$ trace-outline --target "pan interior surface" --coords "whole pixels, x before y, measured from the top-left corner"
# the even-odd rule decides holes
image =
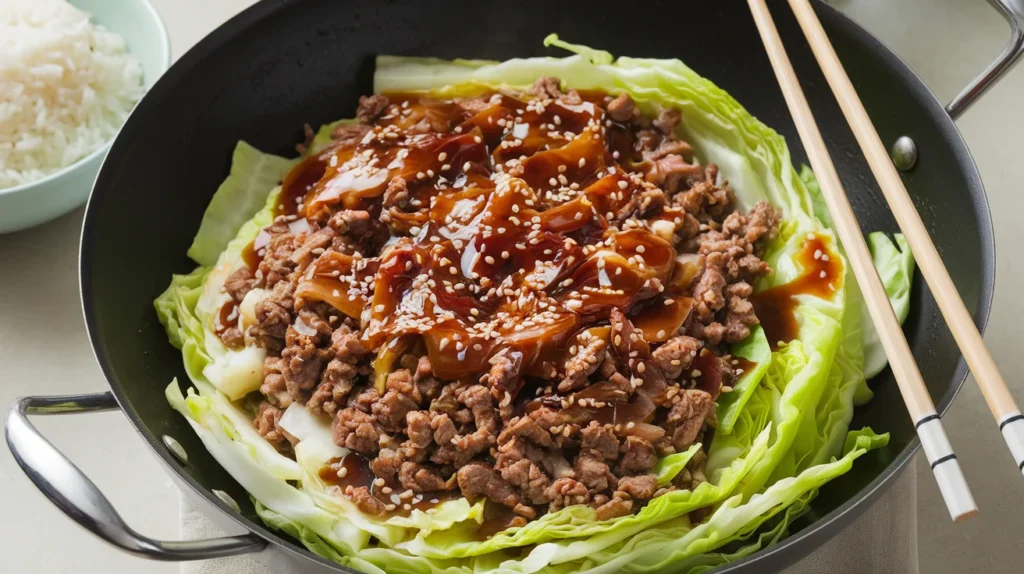
[[[807,162],[751,18],[743,2],[707,3],[647,2],[630,5],[638,21],[625,24],[619,13],[585,1],[523,2],[510,11],[506,5],[455,0],[439,11],[430,3],[392,1],[369,4],[328,0],[309,0],[287,3],[264,1],[218,29],[182,58],[143,99],[114,142],[93,189],[83,230],[81,264],[82,297],[90,335],[99,361],[122,407],[140,432],[170,467],[182,471],[191,487],[226,512],[233,512],[208,491],[227,490],[242,507],[241,524],[315,561],[317,557],[262,527],[248,496],[207,452],[184,419],[169,407],[162,391],[173,377],[187,381],[179,352],[170,345],[151,305],[174,273],[188,272],[194,265],[184,256],[212,194],[227,173],[234,145],[240,138],[265,151],[293,157],[305,122],[314,126],[353,114],[360,96],[372,90],[373,59],[378,54],[502,60],[508,58],[559,54],[541,45],[548,32],[619,55],[680,59],[730,93],[754,115],[786,136],[796,165]],[[908,134],[919,144],[921,162],[904,180],[967,306],[983,328],[992,295],[994,256],[988,209],[976,169],[954,125],[921,81],[872,37],[832,9],[819,4],[818,13],[884,141]],[[916,447],[915,432],[888,369],[871,382],[876,397],[856,412],[851,427],[869,426],[892,436],[888,447],[862,456],[852,471],[827,485],[785,542],[722,569],[777,568],[795,561],[843,527],[908,459]],[[896,225],[791,14],[780,6],[773,14],[864,231],[897,231]],[[923,281],[917,276],[905,331],[930,391],[941,411],[948,406],[966,375],[957,347]],[[165,451],[161,435],[175,437],[187,451],[189,463],[183,467]]]

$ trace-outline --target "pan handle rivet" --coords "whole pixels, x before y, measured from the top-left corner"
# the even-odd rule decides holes
[[[165,445],[174,457],[179,460],[182,464],[187,464],[188,460],[187,453],[179,442],[169,435],[163,435],[162,439]]]
[[[212,493],[236,512],[241,513],[240,507],[234,499],[229,494],[222,490],[217,489],[213,489]]]
[[[911,170],[916,164],[918,157],[918,151],[916,143],[909,136],[900,136],[894,143],[891,149],[891,158],[896,168],[905,172]]]

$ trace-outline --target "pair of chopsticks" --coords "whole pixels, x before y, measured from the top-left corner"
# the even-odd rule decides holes
[[[764,0],[747,0],[790,111],[855,276],[865,296],[865,302],[948,509],[955,522],[977,515],[978,510],[910,349],[890,304],[852,209]],[[955,339],[975,377],[1017,466],[1024,472],[1024,418],[1011,395],[938,254],[884,146],[808,0],[788,1],[896,219]]]

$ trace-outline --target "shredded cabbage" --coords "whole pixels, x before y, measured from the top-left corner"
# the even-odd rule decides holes
[[[270,526],[288,534],[319,556],[358,570],[375,573],[494,572],[701,572],[750,554],[781,539],[824,483],[848,471],[857,457],[886,444],[889,436],[867,429],[848,431],[854,406],[871,397],[865,378],[884,368],[885,360],[871,326],[863,320],[862,299],[855,283],[842,276],[831,299],[802,295],[795,310],[799,323],[798,338],[773,350],[760,327],[732,351],[755,364],[717,404],[718,427],[709,445],[705,484],[657,497],[635,514],[600,522],[588,506],[570,506],[480,542],[473,535],[483,519],[483,505],[461,499],[444,503],[432,511],[388,518],[365,515],[348,500],[330,495],[317,473],[326,462],[346,452],[331,441],[330,427],[297,404],[287,410],[280,424],[298,440],[295,461],[280,454],[255,432],[241,398],[260,386],[263,356],[256,350],[227,350],[213,332],[213,318],[223,299],[220,286],[241,261],[241,251],[271,219],[279,182],[295,161],[271,156],[240,142],[233,158],[231,173],[212,200],[189,254],[201,266],[188,275],[177,275],[154,305],[173,345],[180,348],[193,389],[172,382],[165,393],[170,404],[185,417],[211,453],[252,495],[257,513]],[[716,162],[745,209],[764,199],[783,210],[784,221],[765,258],[774,271],[755,287],[763,289],[792,282],[802,271],[793,259],[809,232],[826,240],[836,254],[842,254],[810,170],[795,171],[784,138],[753,117],[729,95],[679,61],[628,58],[562,42],[554,35],[545,42],[576,53],[570,57],[517,59],[501,62],[379,57],[375,77],[375,91],[428,91],[441,98],[507,86],[526,87],[540,76],[557,76],[569,87],[630,94],[645,114],[667,105],[682,110],[684,139],[693,144],[702,163]],[[875,261],[900,320],[907,314],[913,261],[902,237],[870,236]],[[702,446],[695,447],[662,459],[654,470],[660,484],[668,484]],[[326,145],[335,123],[320,128],[312,144],[314,151]],[[691,522],[691,511],[711,509],[704,521]]]

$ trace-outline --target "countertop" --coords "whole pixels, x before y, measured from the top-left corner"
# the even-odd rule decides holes
[[[96,392],[107,388],[88,344],[78,300],[77,255],[82,209],[48,224],[0,238],[0,403],[5,408],[18,395]],[[922,456],[918,455],[920,571],[938,574],[982,571],[996,573],[1019,571],[1018,559],[1024,556],[1024,540],[1019,535],[1024,508],[1024,482],[1012,466],[973,380],[969,380],[946,416],[946,427],[982,512],[979,517],[960,525],[951,524]],[[1024,305],[1016,296],[1024,276],[1012,247],[1024,243],[1024,225],[1020,225],[1020,182],[1024,182],[1024,115],[1017,109],[1024,89],[1024,68],[1014,69],[957,122],[984,179],[992,209],[998,256],[995,300],[985,340],[1011,385],[1018,402],[1024,403],[1024,383],[1012,375],[1024,370],[1024,353],[1019,352],[1019,321]],[[834,0],[830,3],[848,13],[904,59],[944,102],[950,99],[999,52],[1009,33],[1004,22],[985,0]],[[35,420],[42,431],[98,484],[131,526],[150,537],[172,539],[178,537],[178,492],[129,423],[118,412]],[[6,448],[0,448],[0,507],[5,508],[0,530],[5,550],[1,571],[21,573],[101,573],[170,574],[178,571],[177,565],[145,561],[116,551],[77,526],[50,504],[18,469]],[[252,3],[248,0],[152,0],[170,30],[175,57],[236,12]]]

